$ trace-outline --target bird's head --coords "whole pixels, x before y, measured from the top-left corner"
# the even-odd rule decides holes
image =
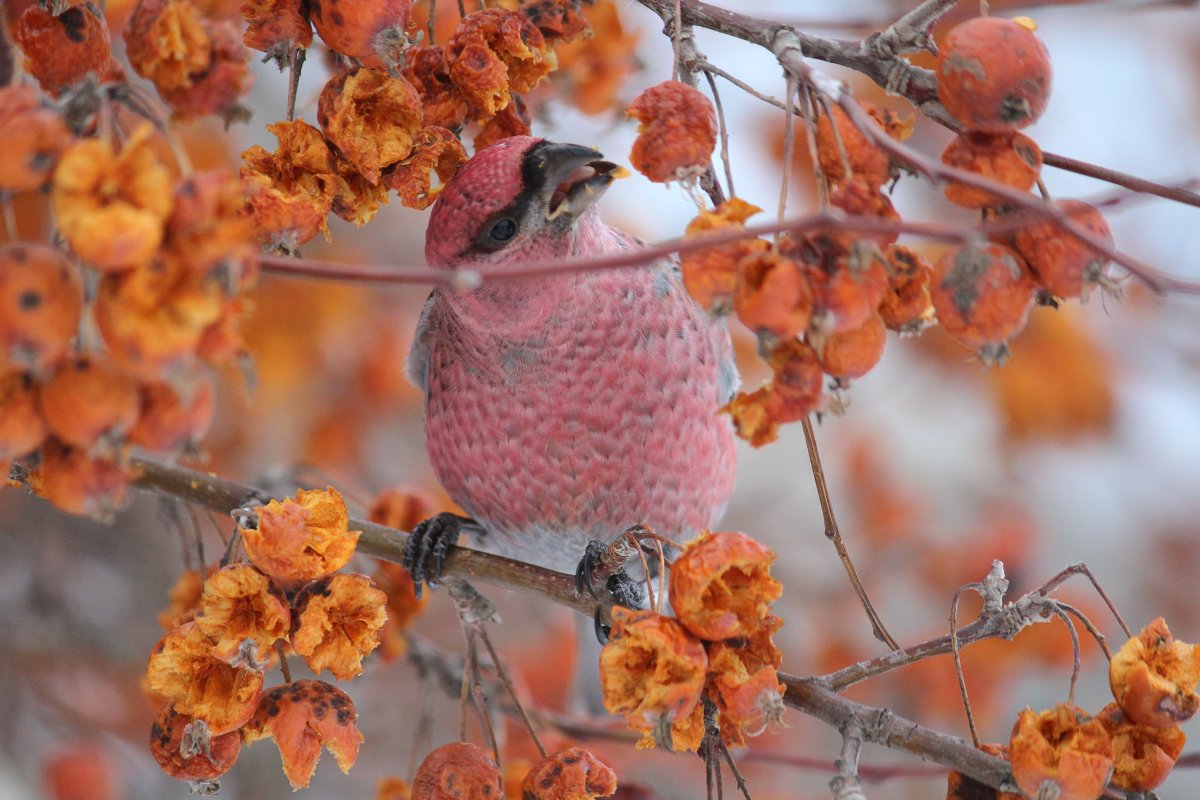
[[[426,261],[433,267],[494,262],[547,260],[568,255],[577,220],[584,216],[620,173],[620,167],[603,159],[599,151],[579,145],[555,143],[530,136],[509,137],[482,151],[469,160],[445,186],[433,208],[426,234]]]

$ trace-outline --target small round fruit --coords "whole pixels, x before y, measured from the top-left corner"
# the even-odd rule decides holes
[[[1017,253],[999,244],[970,244],[950,250],[935,265],[930,288],[931,299],[939,322],[951,337],[977,350],[986,363],[1003,362],[1008,352],[1006,342],[1024,327],[1033,304],[1036,287],[1023,261]]]
[[[0,246],[0,364],[6,363],[37,372],[47,371],[64,357],[78,328],[83,300],[82,282],[78,270],[61,251],[47,245],[34,243],[16,243]]]
[[[406,32],[414,0],[350,0],[340,3],[336,0],[310,0],[309,13],[311,21],[321,39],[332,49],[346,56],[359,59],[364,66],[378,68],[382,67],[392,71],[404,64],[406,50],[410,43]]]
[[[1027,191],[1036,183],[1042,164],[1042,153],[1034,140],[1019,132],[992,134],[969,130],[955,138],[944,151],[941,158],[943,163],[1008,185],[1021,191]],[[951,202],[967,208],[981,208],[1002,203],[1002,199],[992,193],[962,183],[948,182],[944,190],[945,196]]]
[[[121,436],[137,421],[139,413],[139,399],[137,384],[116,370],[112,364],[102,360],[80,358],[64,366],[42,389],[39,400],[42,415],[51,432],[63,442],[88,451],[103,436]]]
[[[949,32],[939,54],[937,68],[939,98],[948,111],[969,129],[996,132],[1026,127],[1042,115],[1049,98],[1052,69],[1046,48],[1033,32],[1011,20],[995,17],[979,17],[959,24]]]
[[[1116,285],[1105,275],[1109,262],[1107,257],[1060,227],[1051,219],[1046,218],[1022,227],[1013,233],[1013,247],[1027,262],[1040,286],[1058,297],[1084,299],[1095,284],[1112,290]],[[1070,218],[1072,222],[1108,245],[1112,245],[1113,237],[1106,219],[1098,209],[1082,201],[1067,199],[1054,202],[1056,206]]]
[[[879,361],[885,348],[887,328],[880,313],[873,313],[863,325],[856,329],[834,334],[825,339],[819,357],[823,370],[841,384],[861,377],[871,370]]]
[[[111,39],[105,16],[93,2],[85,2],[56,15],[50,10],[37,5],[29,7],[17,22],[12,34],[25,55],[24,67],[47,92],[55,93],[75,84],[91,71],[103,76],[107,70],[111,53]]]

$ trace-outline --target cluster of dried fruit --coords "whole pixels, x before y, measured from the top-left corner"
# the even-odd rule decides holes
[[[376,800],[455,800],[473,798],[500,800],[519,797],[525,800],[592,800],[613,795],[617,789],[616,775],[611,768],[586,749],[567,747],[544,756],[535,764],[510,762],[502,772],[489,751],[469,742],[453,742],[434,749],[422,761],[411,786],[398,778],[389,778],[380,784]]]
[[[1187,740],[1179,725],[1200,710],[1200,695],[1196,691],[1200,678],[1200,646],[1174,640],[1163,619],[1158,617],[1124,645],[1109,662],[1109,683],[1115,700],[1094,716],[1068,702],[1040,712],[1028,708],[1019,714],[1008,745],[983,745],[984,751],[1010,759],[1014,778],[1022,791],[1029,797],[1057,797],[1066,800],[1096,800],[1109,785],[1130,792],[1149,792],[1167,779]],[[1018,796],[993,790],[952,771],[947,799],[990,798],[1009,800]]]
[[[418,606],[379,589],[366,575],[340,572],[354,552],[360,532],[348,530],[349,516],[341,496],[334,490],[299,492],[294,500],[274,501],[255,509],[255,523],[238,529],[249,563],[233,563],[204,576],[186,572],[172,593],[172,605],[159,619],[168,632],[153,648],[145,675],[145,687],[164,707],[151,731],[150,749],[166,773],[185,781],[212,781],[233,766],[241,744],[272,736],[279,747],[285,772],[293,788],[307,787],[323,743],[346,772],[354,763],[361,740],[352,701],[341,689],[324,681],[302,680],[264,689],[265,673],[290,652],[301,657],[314,673],[329,671],[336,680],[347,680],[362,673],[362,659],[378,647],[390,606],[408,603],[410,616]],[[397,595],[413,595],[411,584],[391,587]]]
[[[755,736],[783,714],[782,689],[776,674],[781,658],[771,638],[783,621],[769,613],[771,603],[779,597],[783,588],[768,572],[776,554],[739,532],[704,533],[688,544],[670,568],[669,598],[676,616],[614,607],[611,637],[601,653],[601,683],[606,709],[624,716],[632,729],[643,733],[639,748],[660,746],[676,751],[697,750],[705,735],[704,700],[714,706],[722,740],[729,745],[743,745],[747,736]]]

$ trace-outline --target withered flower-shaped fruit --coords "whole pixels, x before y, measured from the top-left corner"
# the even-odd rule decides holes
[[[872,369],[881,359],[886,343],[887,328],[880,314],[874,313],[857,329],[835,333],[824,339],[818,355],[822,367],[827,374],[841,382],[860,378]]]
[[[0,460],[5,461],[27,455],[40,446],[49,432],[38,410],[38,388],[29,375],[20,371],[0,369]]]
[[[1024,134],[1015,131],[993,134],[976,131],[965,131],[955,138],[942,153],[941,160],[949,166],[972,172],[1022,191],[1029,190],[1037,181],[1042,164],[1042,154],[1036,142]],[[956,182],[948,182],[944,190],[945,196],[951,202],[967,208],[981,208],[1003,202],[999,197],[987,191]]]
[[[1113,751],[1110,739],[1102,724],[1077,706],[1067,703],[1062,703],[1040,713],[1028,708],[1020,712],[1009,744],[1013,775],[1018,786],[1030,797],[1055,797],[1061,800],[1096,800],[1107,783],[1113,769]]]
[[[237,102],[250,89],[253,79],[249,67],[249,55],[236,24],[231,21],[204,19],[204,27],[208,37],[210,53],[208,66],[202,73],[190,75],[188,86],[178,88],[160,88],[160,94],[173,110],[176,118],[185,119],[212,114],[218,115],[228,122],[247,119],[250,113]]]
[[[152,649],[145,676],[147,688],[174,703],[176,710],[205,721],[214,736],[238,729],[254,715],[262,696],[263,676],[259,670],[231,666],[213,653],[213,641],[201,631],[193,620],[166,634]]]
[[[488,8],[473,13],[462,19],[447,44],[446,55],[449,76],[479,117],[489,117],[509,104],[512,93],[531,91],[554,67],[554,54],[536,27],[518,13],[500,8]]]
[[[970,19],[952,28],[940,46],[936,71],[939,97],[949,112],[969,129],[995,132],[1026,127],[1040,117],[1048,102],[1051,86],[1051,66],[1046,48],[1032,31],[1012,20],[992,16]]]
[[[705,532],[686,544],[670,570],[670,602],[680,621],[691,633],[702,639],[717,640],[748,636],[754,633],[767,617],[770,606],[782,594],[782,585],[769,575],[770,565],[777,557],[772,551],[740,532]]]
[[[192,272],[201,275],[219,267],[228,271],[235,282],[245,276],[255,249],[251,224],[243,213],[245,202],[244,189],[238,177],[225,169],[194,173],[176,184],[174,208],[166,224],[166,246],[177,259]]]
[[[276,642],[288,635],[292,620],[291,610],[282,592],[273,586],[268,577],[247,563],[229,565],[215,572],[204,581],[200,608],[194,619],[197,629],[211,640],[213,656],[236,666],[243,665],[260,670],[268,661]]]
[[[47,372],[66,356],[70,344],[78,329],[83,301],[82,281],[77,267],[60,250],[41,243],[0,244],[0,363],[40,373]]]
[[[749,237],[685,253],[681,256],[681,268],[684,285],[690,296],[702,307],[712,313],[727,313],[733,309],[739,278],[739,266],[745,258],[770,250],[770,244],[762,239]],[[728,200],[712,211],[702,210],[685,228],[687,237],[727,228],[742,229],[747,218],[761,211],[759,207],[735,197]]]
[[[265,53],[267,59],[274,60],[282,68],[286,65],[289,52],[294,48],[307,48],[311,45],[313,33],[306,11],[306,0],[242,0],[241,13],[248,27],[243,35],[243,42],[247,47]]]
[[[888,274],[886,262],[878,247],[872,241],[860,240],[851,246],[846,254],[820,264],[805,262],[814,298],[814,308],[810,340],[816,346],[823,337],[836,333],[858,329],[876,312],[888,290]],[[786,254],[790,246],[784,243],[781,248]]]
[[[1114,697],[1127,717],[1140,724],[1156,727],[1171,727],[1191,718],[1200,706],[1200,696],[1196,691],[1200,676],[1200,646],[1174,640],[1163,618],[1159,617],[1152,621],[1134,637],[1128,640],[1114,656],[1109,665],[1110,686]]]
[[[167,632],[193,619],[200,607],[204,578],[198,570],[184,570],[169,591],[169,604],[157,616],[158,624]]]
[[[489,753],[479,746],[465,742],[453,742],[436,748],[427,755],[419,767],[412,788],[412,800],[456,800],[468,798],[475,800],[501,800],[504,796],[501,772]]]
[[[737,265],[739,276],[734,301],[734,309],[740,321],[759,335],[766,333],[778,338],[790,337],[805,330],[811,318],[813,302],[812,292],[803,270],[792,260],[781,255],[775,250],[764,250],[747,254]]]
[[[205,723],[175,710],[173,706],[167,705],[151,725],[149,743],[150,751],[162,770],[168,775],[179,780],[196,782],[214,780],[229,771],[236,763],[242,744],[241,732],[232,731],[216,736],[210,734]]]
[[[275,123],[266,127],[279,139],[278,149],[272,154],[256,144],[242,153],[241,177],[247,185],[248,203],[257,235],[271,247],[292,250],[310,240],[321,230],[327,233],[326,220],[337,192],[335,159],[320,131],[303,121]]]
[[[283,770],[294,790],[308,786],[320,755],[322,745],[332,753],[341,771],[346,774],[355,763],[363,737],[356,727],[357,714],[351,699],[345,692],[325,682],[312,680],[299,680],[268,690],[262,697],[257,710],[241,732],[246,743],[252,743],[266,737],[273,737],[281,755]]]
[[[866,177],[854,175],[838,183],[829,194],[829,204],[851,216],[875,218],[882,223],[899,223],[900,217],[888,196]],[[834,227],[821,233],[820,237],[839,253],[849,252],[858,243],[873,242],[883,247],[895,242],[899,235],[897,231],[884,229],[877,231],[853,231]]]
[[[1123,713],[1117,704],[1113,703],[1101,710],[1097,717],[1108,733],[1113,745],[1114,769],[1112,780],[1114,786],[1130,791],[1147,792],[1156,788],[1168,777],[1186,742],[1186,736],[1178,726],[1166,727],[1153,727],[1134,722]]]
[[[955,770],[950,770],[947,777],[947,785],[946,800],[1024,800],[1024,796],[1018,793],[1003,792],[981,783],[966,775]],[[1009,760],[1008,745],[995,743],[985,743],[978,746],[982,752]]]
[[[339,217],[360,227],[371,221],[381,206],[389,202],[387,186],[381,183],[372,183],[364,176],[356,172],[348,162],[337,159],[337,174],[335,180],[336,191],[331,210]]]
[[[43,418],[52,433],[63,442],[87,450],[96,445],[102,437],[116,442],[136,422],[139,412],[138,385],[107,359],[81,357],[62,366],[42,389],[38,400]]]
[[[365,67],[384,68],[393,73],[404,64],[405,53],[410,43],[407,33],[413,0],[370,0],[366,2],[339,3],[335,0],[309,0],[309,15],[318,35],[332,49],[346,56],[358,59]]]
[[[115,152],[107,139],[96,138],[77,141],[64,152],[54,172],[52,190],[53,209],[58,227],[73,249],[84,261],[103,270],[120,271],[142,266],[149,262],[162,242],[164,223],[172,208],[171,173],[161,161],[151,142],[152,128],[147,123],[134,131],[119,152]]]
[[[823,114],[818,118],[816,138],[818,158],[822,173],[835,183],[852,176],[860,177],[876,188],[892,178],[891,160],[887,153],[862,132],[839,105],[833,104],[830,114]],[[857,103],[891,138],[898,140],[906,139],[912,133],[914,122],[912,115],[907,115],[863,101]]]
[[[1012,247],[1025,258],[1038,284],[1056,296],[1086,300],[1093,286],[1111,290],[1116,286],[1106,273],[1109,263],[1108,257],[1067,232],[1051,219],[1041,219],[1017,229],[1012,238]],[[1113,235],[1105,218],[1099,210],[1082,201],[1065,198],[1054,203],[1074,224],[1109,246],[1113,244]]]
[[[454,130],[461,128],[467,120],[469,109],[468,103],[462,93],[450,78],[443,48],[435,45],[414,47],[410,52],[406,76],[419,92],[423,107],[423,121],[425,125],[442,127]]]
[[[35,471],[30,474],[29,483],[32,491],[68,513],[79,514],[102,520],[110,520],[114,511],[122,504],[129,477],[125,467],[105,457],[92,458],[82,450],[69,447],[52,438],[47,440],[41,451],[41,459]]]
[[[638,136],[629,155],[632,166],[652,181],[661,182],[687,179],[699,175],[707,169],[716,144],[716,117],[711,102],[698,90],[679,81],[669,80],[651,87],[640,94],[629,107],[627,114],[639,121]]]
[[[983,361],[1003,363],[1008,354],[1007,341],[1024,327],[1034,301],[1035,286],[1021,257],[1010,249],[998,244],[979,245],[969,244],[950,250],[936,264],[931,280],[930,293],[938,321],[951,337],[978,350]]]
[[[315,581],[302,589],[294,599],[295,625],[291,640],[294,649],[315,674],[326,668],[339,680],[348,680],[362,673],[362,660],[380,644],[379,633],[387,618],[386,608],[387,597],[367,576],[358,574],[337,574],[326,579]]]
[[[780,720],[784,711],[783,696],[784,686],[779,682],[774,665],[763,665],[751,672],[742,659],[739,648],[723,642],[715,642],[708,647],[709,664],[708,691],[718,707],[721,738],[728,746],[743,746],[746,738],[760,735],[770,723]]]
[[[546,756],[530,769],[522,784],[522,800],[593,800],[615,794],[617,787],[616,774],[612,769],[587,750],[574,746]]]
[[[414,137],[422,125],[422,109],[420,95],[404,77],[391,77],[382,69],[357,68],[344,71],[329,80],[319,96],[317,118],[328,141],[346,161],[372,184],[378,183],[381,170],[408,157],[413,149]]]
[[[445,127],[427,126],[419,131],[415,137],[412,155],[387,171],[384,176],[385,185],[399,195],[403,206],[419,210],[426,208],[434,202],[441,189],[431,189],[434,173],[443,186],[467,160],[467,155],[458,138]]]
[[[824,374],[815,352],[809,344],[792,338],[779,343],[772,351],[769,361],[775,374],[771,382],[751,393],[741,392],[720,411],[731,415],[738,436],[748,441],[756,448],[777,440],[779,424],[797,421],[820,408],[823,401]]]
[[[349,516],[342,496],[331,487],[326,490],[298,490],[295,500],[271,500],[267,505],[257,507],[257,527],[239,529],[249,558],[258,568],[285,586],[303,583],[330,575],[343,567],[353,554],[361,532],[348,530]]]
[[[207,377],[198,376],[187,384],[175,386],[163,381],[146,382],[140,387],[141,410],[137,421],[127,434],[129,442],[155,452],[164,453],[176,453],[193,446],[201,440],[212,422],[215,411],[215,396],[212,382]]]
[[[592,29],[592,34],[558,46],[557,53],[559,66],[555,76],[565,81],[567,88],[560,96],[586,114],[597,115],[610,111],[616,104],[621,90],[629,74],[640,68],[636,53],[638,33],[626,33],[614,0],[597,0],[582,9]]]
[[[932,324],[934,312],[929,291],[932,267],[920,254],[903,245],[893,244],[884,249],[884,256],[887,263],[888,286],[878,310],[888,328],[903,333],[917,333]]]
[[[666,739],[669,730],[671,749],[690,750],[698,746],[703,730],[696,735],[692,717],[697,712],[705,678],[707,658],[703,645],[677,620],[648,611],[634,611],[616,606],[612,611],[613,626],[610,640],[600,652],[600,676],[604,705],[610,712],[625,716],[631,728],[646,734],[639,745],[652,746],[658,740]]]
[[[582,35],[590,37],[592,33],[591,26],[587,18],[583,13],[580,0],[524,0],[518,10],[527,19],[534,24],[547,40],[554,43],[569,42]]]
[[[24,69],[37,80],[44,90],[54,93],[74,85],[90,72],[103,75],[107,70],[111,54],[111,40],[108,26],[103,13],[93,2],[87,1],[64,10],[56,16],[51,10],[35,4],[25,10],[13,30],[13,37],[24,54]]]
[[[26,83],[0,87],[0,141],[4,141],[4,153],[0,160],[0,190],[15,192],[37,189],[45,184],[60,155],[71,142],[71,134],[66,124],[56,111],[42,105],[37,90]],[[30,10],[41,10],[34,6]]]
[[[503,139],[513,136],[529,135],[532,131],[530,114],[524,100],[518,95],[514,95],[510,103],[487,120],[472,141],[474,151],[478,152]]]
[[[188,89],[194,83],[194,77],[204,74],[210,67],[213,56],[211,39],[206,21],[197,5],[187,0],[139,0],[124,34],[127,56],[136,73],[152,82],[160,92]]]

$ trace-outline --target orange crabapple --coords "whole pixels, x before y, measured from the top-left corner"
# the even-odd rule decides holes
[[[816,141],[819,164],[824,175],[835,184],[850,176],[862,178],[877,188],[894,176],[890,156],[857,127],[839,105],[831,105],[829,114],[822,114],[817,120]],[[903,140],[911,134],[913,127],[913,117],[864,101],[857,102],[892,139]]]
[[[39,407],[50,432],[65,443],[88,451],[103,439],[117,441],[137,422],[140,402],[136,383],[116,368],[110,360],[94,357],[81,357],[64,365],[42,388],[39,398]]]
[[[1108,257],[1061,228],[1054,220],[1045,217],[1016,229],[1011,238],[1011,246],[1026,260],[1038,285],[1057,297],[1086,299],[1092,287],[1099,286],[1106,291],[1115,292],[1118,286],[1106,273],[1109,262]],[[1080,200],[1064,199],[1054,203],[1074,224],[1082,228],[1104,243],[1111,246],[1113,241],[1111,230],[1103,214],[1096,208]]]
[[[14,370],[6,371],[0,370],[0,461],[23,457],[32,452],[42,444],[48,433],[47,428],[39,412],[37,400],[39,387],[28,374]]]
[[[874,313],[858,328],[831,334],[825,339],[818,355],[822,367],[839,385],[861,377],[871,370],[881,359],[886,342],[887,327],[880,313]]]
[[[1041,152],[1035,141],[1023,133],[1012,131],[997,133],[966,131],[952,140],[941,156],[942,163],[1006,184],[1022,191],[1028,190],[1036,183],[1042,164]],[[960,183],[948,182],[944,189],[945,196],[951,202],[966,208],[980,208],[1001,203],[1002,199],[986,191]]]
[[[412,800],[457,800],[461,798],[472,798],[476,800],[502,800],[503,794],[501,773],[491,755],[481,747],[467,742],[453,742],[434,749],[424,759],[418,769],[412,785]]]
[[[23,242],[0,246],[0,365],[6,364],[40,373],[49,371],[66,356],[79,326],[83,303],[82,280],[78,269],[63,252],[46,244]]]
[[[331,49],[345,56],[357,59],[366,67],[382,67],[393,73],[404,64],[405,52],[410,43],[407,31],[413,2],[408,0],[309,0],[309,17],[318,35]]]
[[[45,185],[58,158],[71,142],[72,136],[70,130],[58,112],[42,102],[37,89],[27,83],[0,87],[0,141],[4,141],[4,153],[0,161],[0,190],[15,192],[38,189]]]
[[[37,80],[44,90],[55,94],[77,83],[90,72],[102,75],[108,70],[111,53],[111,40],[107,22],[101,10],[92,2],[85,3],[69,8],[57,15],[39,5],[31,5],[21,16],[12,32],[15,40],[25,55],[24,69]]]
[[[966,245],[949,250],[935,265],[930,288],[931,300],[940,324],[952,338],[977,350],[985,363],[1003,363],[1008,354],[1007,341],[1024,327],[1033,304],[1036,287],[1025,264],[1018,254],[1006,247],[993,243]]]

